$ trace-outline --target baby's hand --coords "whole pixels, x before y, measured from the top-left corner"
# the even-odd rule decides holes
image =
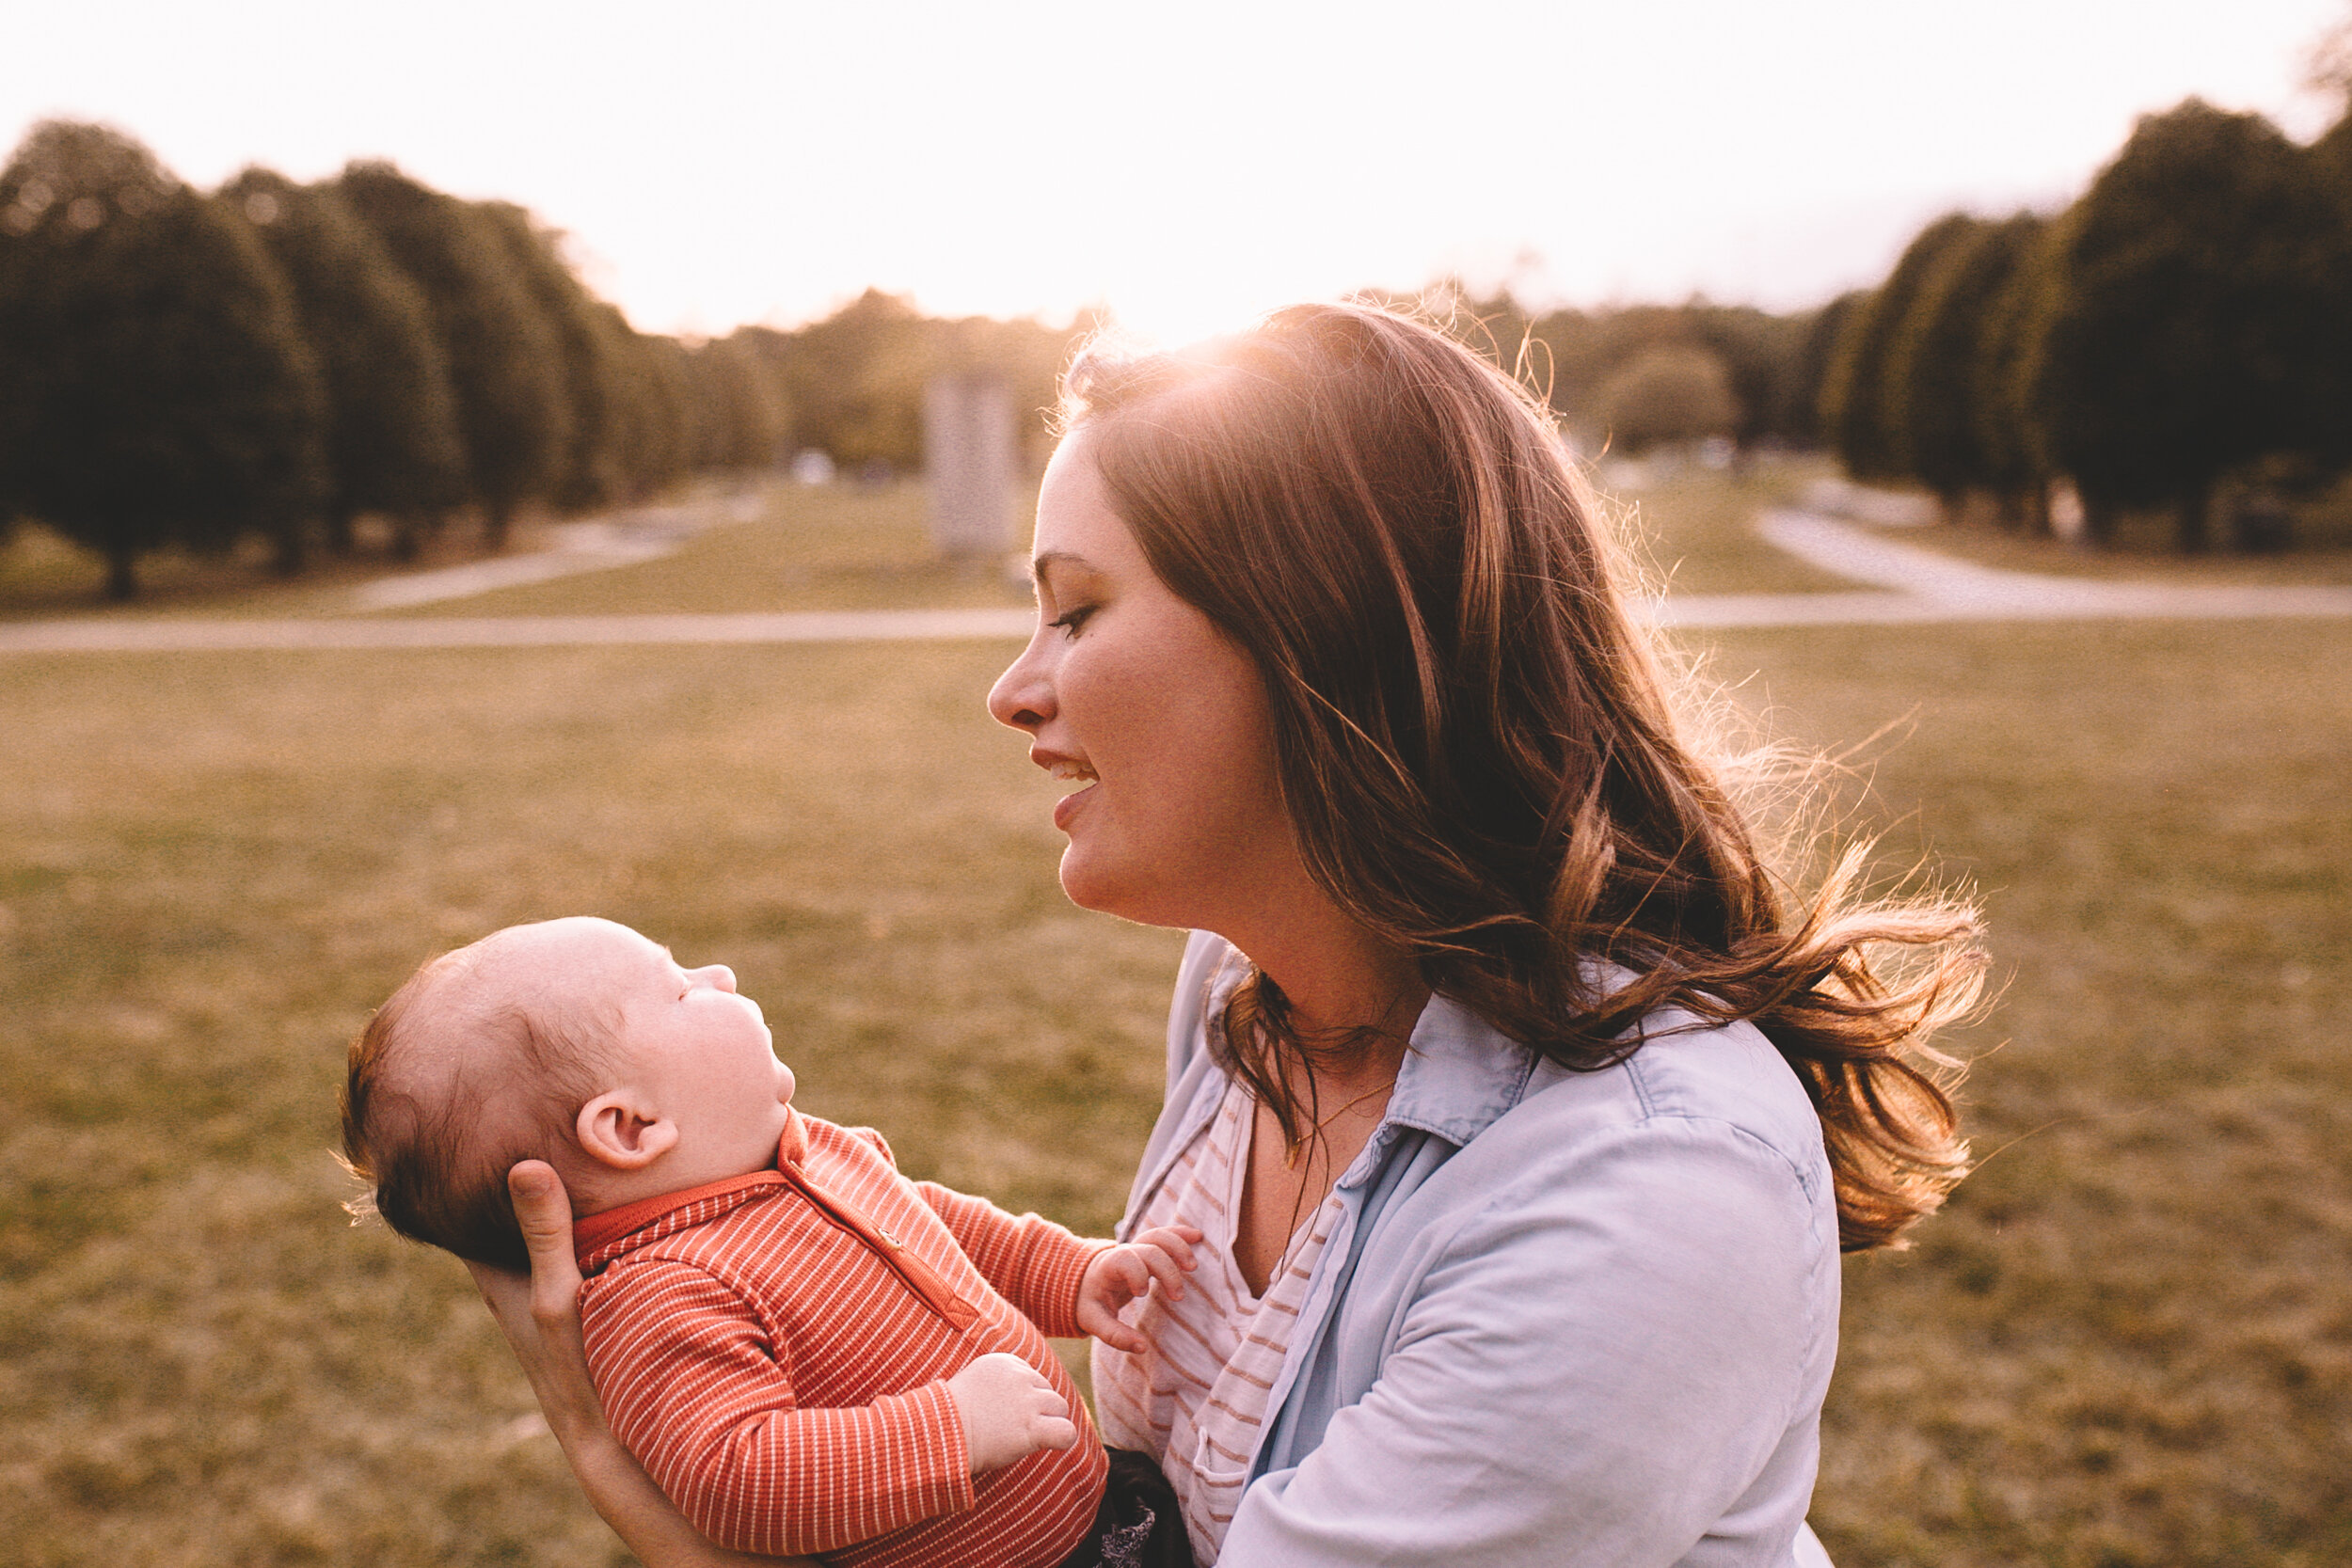
[[[1117,1349],[1138,1353],[1146,1347],[1141,1335],[1120,1321],[1118,1314],[1132,1301],[1146,1294],[1155,1278],[1171,1300],[1183,1299],[1183,1276],[1197,1266],[1192,1245],[1202,1241],[1202,1233],[1190,1226],[1155,1227],[1097,1255],[1090,1262],[1081,1282],[1075,1316],[1081,1331]]]
[[[964,1425],[971,1473],[976,1476],[1009,1465],[1041,1449],[1068,1448],[1077,1439],[1067,1403],[1042,1374],[1018,1356],[1006,1353],[993,1353],[978,1357],[946,1383]]]

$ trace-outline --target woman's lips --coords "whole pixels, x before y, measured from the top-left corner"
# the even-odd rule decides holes
[[[1073,818],[1084,801],[1099,788],[1099,783],[1094,783],[1059,799],[1055,808],[1053,819],[1057,828],[1067,832]]]

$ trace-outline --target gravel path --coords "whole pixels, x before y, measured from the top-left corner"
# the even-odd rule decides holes
[[[1824,605],[1819,616],[1741,624],[1799,624],[1799,620],[1872,622],[2126,618],[2249,618],[2352,615],[2352,586],[2181,585],[2095,580],[2009,571],[1961,561],[1841,521],[1800,510],[1764,512],[1756,526],[1766,541],[1824,570],[1891,593],[1804,596],[1844,601],[1848,613]],[[1772,596],[1782,604],[1797,596]],[[1689,624],[1736,624],[1688,620]]]
[[[1818,566],[1870,587],[1860,591],[1814,594],[1677,595],[1654,604],[1655,618],[1669,627],[1726,627],[2115,618],[2192,619],[2352,616],[2352,586],[2163,585],[2088,580],[2001,570],[1962,562],[1817,514],[1783,510],[1764,513],[1756,526],[1766,540]],[[195,620],[55,620],[0,624],[0,653],[127,652],[460,648],[638,644],[720,644],[1026,638],[1035,621],[1026,609],[421,619]]]

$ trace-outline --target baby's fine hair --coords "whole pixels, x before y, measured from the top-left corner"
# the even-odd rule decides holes
[[[575,1146],[578,1110],[604,1085],[597,1075],[618,1022],[591,1006],[532,1006],[526,1000],[498,995],[480,971],[499,942],[497,935],[426,962],[380,1007],[350,1047],[341,1110],[343,1166],[371,1190],[345,1205],[357,1219],[376,1212],[399,1234],[478,1262],[525,1272],[530,1262],[506,1181],[513,1164],[532,1158],[553,1161]],[[421,1060],[428,1045],[446,1046],[440,1065]]]

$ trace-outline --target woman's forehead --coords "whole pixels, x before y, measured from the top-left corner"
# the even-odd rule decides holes
[[[1083,431],[1066,439],[1049,467],[1039,499],[1034,559],[1041,569],[1050,561],[1073,558],[1100,569],[1116,563],[1123,547],[1134,550],[1132,535],[1113,506],[1111,494],[1089,448],[1081,445]]]

